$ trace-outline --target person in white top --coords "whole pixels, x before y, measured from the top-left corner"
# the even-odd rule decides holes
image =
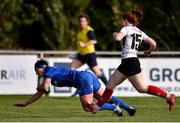
[[[142,41],[144,41],[150,45],[148,49],[144,52],[144,55],[149,56],[150,56],[152,51],[156,49],[156,42],[142,31],[136,27],[140,22],[142,20],[143,14],[140,10],[136,9],[127,12],[123,15],[122,20],[122,25],[123,27],[120,32],[114,32],[113,35],[113,39],[117,41],[121,41],[122,43],[122,61],[118,68],[115,71],[111,76],[107,84],[106,89],[100,100],[95,104],[91,104],[90,111],[93,113],[97,112],[97,111],[103,104],[109,100],[112,95],[113,91],[114,88],[118,85],[122,83],[126,79],[128,79],[137,91],[141,93],[145,93],[161,97],[167,100],[167,102],[169,105],[169,111],[170,111],[174,110],[175,98],[177,97],[173,94],[169,94],[163,90],[157,87],[152,85],[148,85],[145,81],[141,72],[140,63],[138,57],[137,59],[137,54],[140,44],[141,46]]]

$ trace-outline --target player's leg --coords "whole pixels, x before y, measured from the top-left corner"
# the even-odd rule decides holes
[[[85,61],[93,72],[95,73],[98,78],[100,78],[105,85],[107,84],[107,79],[103,72],[101,71],[97,63],[96,56],[96,54],[94,53],[90,54],[89,53],[86,57],[86,60]]]
[[[83,109],[86,111],[90,111],[91,109],[90,105],[94,104],[93,103],[94,94],[93,85],[94,75],[92,73],[85,71],[83,72],[81,72],[81,73],[78,78],[79,78],[79,82],[78,80],[76,84],[77,88],[78,92],[79,90],[79,94]]]
[[[117,70],[110,76],[110,78],[108,82],[105,90],[101,98],[100,99],[97,103],[98,106],[100,107],[106,102],[109,100],[110,100],[111,96],[112,96],[113,90],[117,85],[123,82],[126,78],[126,76],[125,76]]]
[[[148,84],[144,82],[144,79],[141,72],[137,74],[132,76],[128,77],[129,80],[135,88],[139,93],[147,93]]]
[[[99,65],[95,65],[97,66],[91,67],[91,70],[95,73],[97,77],[101,79],[104,84],[107,85],[107,79],[104,74],[100,69],[98,66]]]
[[[102,109],[106,107],[108,107],[107,105],[109,102],[109,107],[115,108],[115,107],[112,106],[118,106],[124,109],[128,112],[130,116],[134,116],[136,111],[136,109],[134,107],[128,106],[129,105],[118,98],[114,96],[112,96],[110,100],[99,108]],[[99,100],[102,95],[103,95],[104,90],[105,89],[101,87],[95,94],[96,95],[94,95],[97,100]],[[121,113],[118,114],[122,115],[122,111]],[[114,108],[113,110],[115,110]]]
[[[109,103],[114,104],[116,104],[122,108],[127,111],[130,116],[134,116],[136,112],[136,108],[133,107],[128,105],[128,104],[118,98],[114,96],[112,96],[109,102]]]
[[[93,94],[85,94],[87,95],[80,96],[81,103],[84,110],[84,111],[88,112],[92,109],[91,108],[90,106],[93,104]],[[110,110],[114,112],[116,115],[121,116],[122,116],[122,113],[119,107],[115,107],[117,106],[110,104],[106,103],[101,107],[98,109],[101,111],[106,110]]]
[[[122,116],[123,114],[121,110],[118,105],[115,104],[117,103],[106,103],[99,108],[100,112],[102,110],[109,110],[113,111],[113,114],[116,114],[118,116]],[[94,88],[94,96],[98,101],[102,95],[104,91],[104,90],[103,86],[102,88],[100,82],[98,82],[98,81],[95,77],[93,86]]]
[[[123,116],[123,112],[122,111],[119,107],[119,106],[115,104],[106,103],[100,107],[99,110],[100,111],[105,110],[109,110],[114,112],[112,113],[118,116]]]
[[[111,102],[113,103],[105,103],[105,104],[101,106],[99,110],[112,110],[116,115],[121,116],[122,116],[122,112],[119,107],[117,103],[119,102],[113,101]],[[100,98],[103,94],[105,89],[103,88],[97,78],[94,76],[93,79],[93,84],[94,96],[98,101]]]
[[[145,83],[142,73],[141,72],[137,74],[132,76],[128,77],[129,80],[136,89],[137,91],[141,93],[145,93],[161,97],[167,100],[169,104],[169,109],[170,111],[174,109],[175,97],[175,95],[170,95],[162,89],[160,89],[160,88],[153,85],[149,85]]]
[[[93,93],[89,93],[91,94],[80,95],[80,99],[82,106],[84,110],[84,111],[89,112],[89,105],[93,104]]]
[[[72,63],[70,64],[70,68],[71,70],[75,70],[83,65],[83,64],[80,60],[76,59],[73,59]]]
[[[92,100],[93,101],[92,97],[89,97],[88,96],[89,94],[87,93],[93,93],[95,98],[98,99],[99,99],[102,94],[103,94],[104,90],[105,89],[101,87],[101,85],[96,76],[91,73],[87,72],[85,72],[81,75],[86,78],[87,78],[87,81],[82,82],[82,86],[80,87],[82,87],[80,92],[80,96],[81,100],[85,100],[86,102],[86,103],[84,103],[84,106],[91,111],[92,110],[90,106],[92,104],[93,104]],[[109,110],[113,111],[119,116],[121,115],[122,117],[121,113],[121,109],[120,111],[119,107],[116,106],[111,104],[104,104],[103,106],[98,109],[99,110]],[[85,94],[86,94],[85,96],[81,96]],[[86,98],[90,98],[90,99],[90,101],[88,101],[89,100],[89,99]],[[88,102],[87,104],[87,102],[87,100]]]

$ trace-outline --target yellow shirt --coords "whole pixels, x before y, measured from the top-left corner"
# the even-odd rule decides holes
[[[79,32],[78,31],[77,38],[77,49],[80,55],[84,55],[92,53],[96,52],[95,51],[95,49],[94,44],[88,46],[82,47],[80,45],[81,40],[83,42],[89,42],[89,40],[90,40],[87,36],[88,31],[93,31],[93,29],[89,26],[88,26],[86,27]]]

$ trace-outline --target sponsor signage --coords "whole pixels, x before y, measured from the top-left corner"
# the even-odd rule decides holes
[[[38,80],[36,75],[34,71],[34,64],[38,59],[37,55],[0,55],[0,95],[8,95],[13,94],[11,95],[26,94],[35,94]],[[178,96],[180,96],[180,58],[140,58],[141,66],[142,71],[145,82],[150,85],[155,85],[163,89],[168,92],[176,94]],[[114,72],[121,62],[121,58],[97,58],[98,64],[105,76],[109,79],[110,75]],[[113,95],[118,96],[147,96],[147,94],[140,94],[132,85],[127,79],[124,82],[115,88]],[[73,94],[76,89],[71,87],[57,87],[51,86],[51,91],[50,96],[69,96]],[[68,58],[47,58],[51,66],[57,66],[68,67],[72,60]],[[77,70],[86,70],[90,71],[87,65],[83,65],[83,66]],[[104,83],[99,80],[104,88]]]
[[[34,71],[34,64],[37,59],[38,59],[37,55],[0,55],[0,94],[3,95],[9,94],[7,95],[14,94],[32,94],[35,92],[36,92],[37,81],[37,77]]]
[[[171,58],[173,59],[167,58],[140,58],[141,66],[142,71],[144,79],[146,83],[151,85],[155,85],[163,89],[168,92],[173,93],[174,93],[178,96],[180,96],[180,59],[176,58]],[[110,76],[113,72],[114,72],[121,62],[121,58],[97,58],[97,59],[99,66],[106,76],[108,80]],[[113,95],[118,96],[147,96],[147,94],[141,94],[138,92],[136,90],[128,80],[125,80],[123,83],[116,87],[115,91],[114,91]],[[56,96],[70,96],[76,90],[73,88],[65,87],[61,88],[56,87],[52,88],[52,93],[49,95]],[[51,58],[49,59],[50,65],[60,66],[67,67],[68,67],[72,60],[68,58]],[[77,70],[89,70],[88,66],[86,64]],[[103,83],[99,80],[102,84],[103,88],[104,87]]]

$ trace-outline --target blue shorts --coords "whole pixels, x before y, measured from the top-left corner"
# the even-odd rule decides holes
[[[93,93],[94,94],[100,89],[101,85],[96,76],[91,73],[86,71],[82,71],[81,75],[80,73],[79,81],[77,83],[77,89],[80,96],[81,96]]]
[[[97,65],[96,56],[96,54],[94,53],[84,55],[80,55],[78,52],[77,57],[76,59],[80,61],[84,64],[84,63],[88,63],[86,64],[91,68]]]

